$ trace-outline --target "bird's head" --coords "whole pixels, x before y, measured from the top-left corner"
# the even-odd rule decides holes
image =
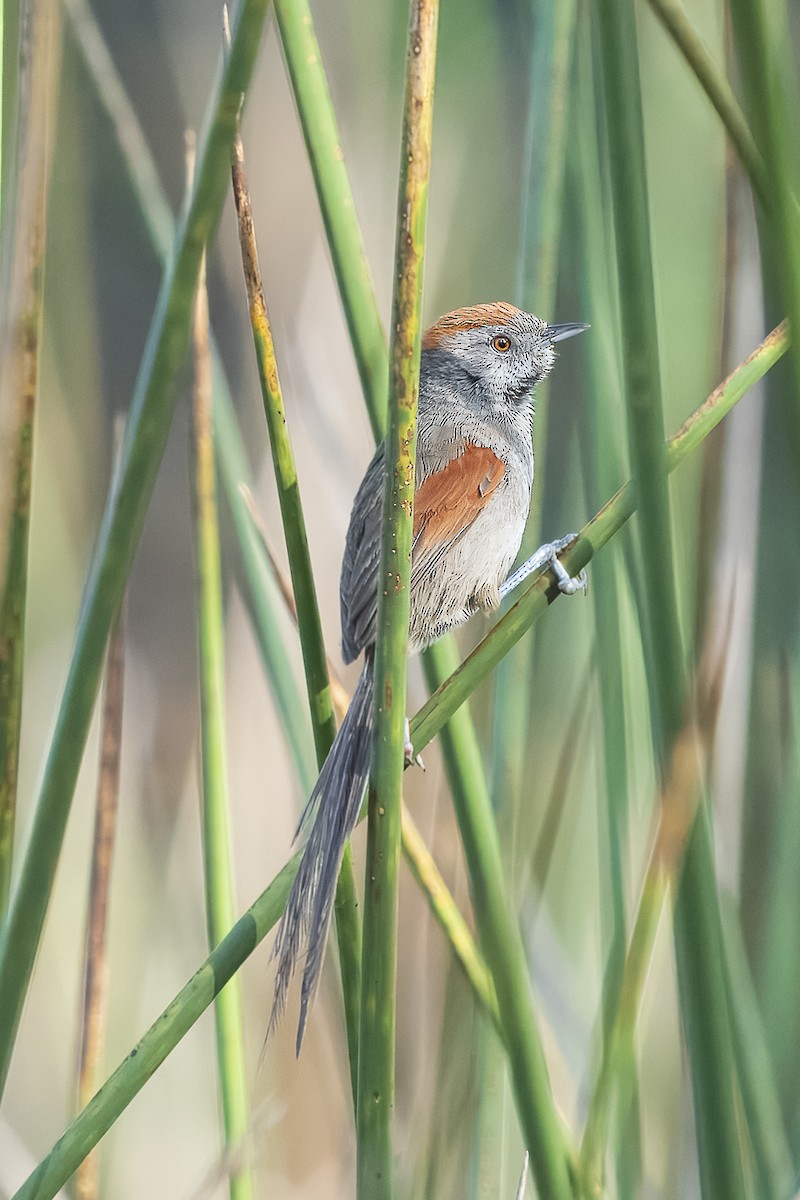
[[[527,403],[533,388],[551,372],[556,358],[555,343],[589,328],[584,324],[553,325],[506,302],[495,302],[458,309],[441,317],[422,337],[423,367],[430,373],[456,385],[466,398],[473,397],[476,401],[519,405]]]

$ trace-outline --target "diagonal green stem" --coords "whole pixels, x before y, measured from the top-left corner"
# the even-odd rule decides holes
[[[720,118],[738,158],[745,169],[765,211],[769,211],[772,201],[764,160],[753,137],[744,114],[724,73],[717,67],[704,43],[692,24],[679,0],[648,0],[651,7],[684,58]]]
[[[401,816],[403,853],[411,873],[426,897],[434,917],[444,933],[454,955],[471,985],[478,1000],[492,1020],[500,1037],[504,1036],[497,1005],[497,1000],[492,978],[462,915],[443,879],[436,863],[407,809],[403,807]]]
[[[241,562],[239,572],[245,603],[251,619],[260,632],[258,643],[267,679],[272,690],[303,795],[310,793],[316,773],[306,710],[286,648],[286,630],[282,621],[281,602],[273,575],[265,558],[249,510],[245,492],[251,490],[251,474],[219,355],[214,353],[213,409],[212,413],[215,450],[220,483],[233,523]]]
[[[386,339],[374,295],[372,281],[342,148],[338,126],[307,0],[274,0],[275,14],[316,187],[330,250],[374,436],[378,441],[386,431],[386,396],[387,374]]]
[[[216,995],[280,918],[299,863],[299,853],[292,858],[168,1006],[16,1194],[12,1200],[50,1200],[213,1001]],[[561,593],[540,577],[495,628],[503,628],[500,640],[494,631],[424,706],[413,725],[428,732],[430,741],[497,661],[498,640],[510,647]],[[742,396],[788,349],[786,329],[780,326],[691,416],[668,444],[668,466],[671,471],[696,449]],[[628,482],[582,531],[581,538],[564,561],[573,575],[622,527],[636,509],[632,487]]]
[[[51,1200],[68,1180],[82,1160],[100,1140],[171,1052],[213,1002],[235,973],[279,920],[299,865],[298,853],[284,867],[264,892],[239,920],[162,1013],[18,1191],[12,1200]]]
[[[377,634],[374,665],[375,688],[373,745],[369,788],[357,1125],[357,1194],[360,1200],[390,1200],[394,1192],[391,1124],[394,1105],[397,893],[405,735],[407,664],[417,413],[422,324],[421,307],[439,6],[437,0],[411,0],[406,68],[406,81],[398,204],[389,373],[389,426],[386,443],[386,473],[383,501],[383,531],[378,582]]]
[[[318,765],[321,769],[335,738],[336,729],[322,629],[294,453],[289,433],[259,261],[254,221],[245,170],[244,149],[240,132],[236,135],[232,165],[233,190],[238,217],[240,244],[252,331],[293,588]],[[352,1088],[355,1106],[357,1092],[361,933],[351,849],[346,847],[337,884],[335,912],[344,1001]]]
[[[230,55],[217,88],[191,199],[176,234],[175,251],[161,288],[135,388],[121,463],[109,494],[79,618],[76,642],[53,736],[20,879],[0,937],[0,1088],[4,1084],[53,882],[98,686],[106,640],[123,592],[169,430],[174,404],[174,382],[187,348],[195,287],[204,246],[215,228],[224,197],[230,150],[241,94],[247,90],[257,54],[267,0],[243,0]]]

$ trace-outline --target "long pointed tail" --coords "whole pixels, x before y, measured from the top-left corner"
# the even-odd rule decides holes
[[[345,846],[357,820],[369,772],[372,724],[373,676],[372,658],[369,654],[346,715],[324,764],[301,821],[301,832],[313,819],[298,870],[280,925],[273,953],[278,962],[269,1033],[273,1031],[285,1008],[289,985],[304,947],[306,951],[296,1049],[299,1054],[309,1010],[317,991],[340,865]]]

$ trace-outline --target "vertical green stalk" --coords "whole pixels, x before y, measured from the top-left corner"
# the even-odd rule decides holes
[[[526,957],[516,917],[508,900],[507,876],[477,741],[470,721],[458,713],[450,722],[442,744],[448,767],[464,785],[452,791],[469,874],[475,916],[479,927],[481,947],[492,975],[521,1126],[531,1157],[534,1177],[542,1200],[567,1200],[572,1195],[568,1175],[566,1141],[556,1115],[544,1055],[534,1015]],[[442,673],[455,669],[458,659],[453,643],[437,646],[437,664]]]
[[[770,20],[763,0],[731,0],[730,9],[736,54],[743,79],[755,133],[763,150],[767,176],[767,190],[775,220],[772,242],[776,252],[774,256],[790,326],[795,329],[800,328],[800,222],[795,195],[798,183],[797,138],[789,114],[796,112],[797,90],[789,48],[791,41],[786,5],[782,2],[770,6]],[[795,453],[800,456],[800,355],[795,348],[791,354],[795,369],[795,394],[790,411]]]
[[[525,155],[524,199],[516,292],[522,306],[550,320],[556,292],[558,254],[562,221],[564,173],[570,105],[570,80],[577,8],[575,0],[534,0],[532,11],[534,33]]]
[[[675,888],[686,846],[703,795],[711,745],[718,716],[722,662],[700,682],[696,716],[691,716],[674,740],[659,799],[657,825],[644,875],[644,879],[629,946],[612,1000],[614,1008],[605,1021],[605,1031],[599,1068],[594,1082],[581,1149],[581,1173],[592,1195],[599,1193],[602,1185],[606,1142],[614,1090],[618,1091],[617,1104],[622,1118],[626,1116],[635,1076],[635,1038],[640,1004],[653,953],[660,915],[668,889]]]
[[[523,182],[523,204],[515,295],[520,306],[549,320],[554,319],[562,222],[566,154],[571,92],[570,79],[573,59],[577,8],[576,0],[532,0],[533,34]],[[526,552],[532,552],[538,542],[544,487],[545,449],[547,442],[549,384],[547,380],[537,391],[534,430],[537,448],[536,481],[525,542]],[[503,714],[523,727],[515,731],[518,745],[525,741],[529,704],[522,704],[520,715]],[[528,689],[499,686],[499,695],[524,694]]]
[[[75,645],[46,764],[20,880],[0,935],[0,1088],[4,1085],[53,883],[80,764],[97,693],[107,637],[120,602],[168,434],[175,400],[174,382],[187,350],[197,276],[204,247],[214,230],[224,198],[231,145],[242,92],[247,91],[257,55],[267,0],[242,0],[229,58],[213,99],[208,131],[199,161],[194,190],[176,234],[174,252],[161,287],[135,388],[121,462],[110,490],[81,609]]]
[[[217,946],[233,927],[235,920],[226,742],[224,635],[224,621],[211,411],[212,374],[209,335],[208,304],[203,259],[195,298],[193,432],[197,567],[198,648],[199,652],[202,781],[202,816],[207,928],[210,948]],[[218,1068],[231,1200],[251,1200],[254,1194],[252,1173],[242,1160],[249,1120],[240,982],[234,977],[216,997],[215,1014]]]
[[[523,205],[516,288],[517,301],[523,308],[551,321],[556,297],[558,253],[561,233],[570,94],[569,84],[573,57],[576,14],[575,0],[535,0],[532,6],[533,32],[523,188]],[[526,648],[508,657],[498,676],[493,709],[494,749],[492,791],[496,804],[503,798],[510,803],[521,802],[520,791],[527,752],[531,711],[531,651]],[[533,430],[536,453],[535,483],[523,551],[531,554],[538,542],[543,494],[548,401],[546,382],[537,391]]]
[[[20,131],[19,124],[21,115],[20,96],[20,78],[22,71],[20,35],[25,0],[3,0],[2,7],[3,30],[2,35],[2,130],[0,137],[2,144],[2,162],[0,166],[0,175],[2,179],[2,207],[0,211],[0,220],[7,233],[15,205],[14,193],[16,184],[15,173]]]
[[[580,263],[583,310],[594,326],[587,350],[588,381],[586,419],[578,422],[582,458],[586,465],[587,493],[591,501],[608,493],[623,473],[619,422],[610,417],[606,396],[619,393],[616,312],[616,277],[603,210],[599,156],[594,135],[595,87],[589,20],[581,21],[576,78],[576,118],[571,128],[572,167],[576,205],[574,216],[576,232],[573,264]],[[598,561],[593,568],[591,592],[597,651],[597,680],[600,705],[599,718],[602,736],[602,784],[598,809],[605,836],[599,844],[602,929],[607,950],[603,973],[602,1016],[603,1051],[609,1037],[617,998],[622,984],[626,948],[625,851],[629,817],[627,725],[624,676],[626,643],[622,633],[620,593],[628,587],[618,552]],[[630,1112],[616,1123],[614,1143],[619,1200],[625,1200],[634,1192],[625,1179],[640,1175],[641,1146],[638,1097],[632,1085]]]
[[[3,203],[3,188],[4,180],[2,171],[4,147],[5,112],[4,79],[5,37],[6,32],[5,25],[5,0],[0,0],[0,231],[1,233]]]
[[[24,36],[24,68],[20,73],[18,102],[20,127],[16,194],[10,207],[6,196],[2,243],[11,283],[3,302],[2,326],[10,331],[2,340],[4,405],[0,412],[0,554],[0,922],[5,915],[9,899],[13,857],[22,705],[25,622],[34,427],[42,327],[45,248],[50,149],[50,123],[58,88],[58,6],[50,0],[28,0]],[[0,61],[5,48],[0,40]]]
[[[628,442],[641,521],[641,540],[646,600],[646,641],[654,668],[651,674],[651,709],[658,762],[664,767],[680,727],[685,685],[685,669],[674,575],[654,287],[652,267],[636,25],[633,0],[607,0],[598,21],[605,82],[611,179],[619,277],[622,351],[628,422]],[[688,1040],[704,1197],[741,1200],[745,1193],[735,1108],[725,967],[707,813],[700,811],[690,834],[676,908],[675,930],[682,1010]]]
[[[384,521],[378,590],[377,638],[375,656],[375,724],[369,793],[357,1127],[357,1193],[360,1200],[392,1200],[393,1186],[391,1123],[394,1105],[395,1045],[397,886],[406,712],[406,680],[416,444],[416,425],[421,345],[421,309],[439,0],[411,0],[398,206],[389,384],[389,428],[386,445],[386,477],[383,503]]]
[[[106,948],[110,883],[117,824],[124,689],[124,602],[109,639],[103,706],[100,767],[97,787],[88,913],[87,917],[83,985],[83,1006],[78,1078],[78,1106],[84,1108],[100,1084],[107,1013],[108,969]],[[96,1200],[99,1194],[98,1154],[96,1150],[86,1157],[75,1177],[76,1200]]]
[[[307,0],[274,0],[275,14],[316,187],[332,259],[374,436],[379,441],[386,429],[386,339],[374,297],[373,286],[326,76]]]
[[[171,251],[174,234],[174,220],[173,213],[163,189],[151,150],[88,0],[62,0],[79,50],[84,60],[90,80],[102,109],[108,116],[119,147],[120,155],[142,215],[151,243],[159,258],[164,262]]]
[[[335,738],[336,728],[325,649],[294,454],[288,429],[273,340],[264,293],[253,218],[246,175],[241,134],[236,134],[232,164],[232,180],[239,225],[240,245],[257,363],[291,574],[318,764],[321,769]],[[355,1106],[357,1092],[361,933],[351,849],[346,846],[337,885],[335,912],[345,1011],[352,1089]]]
[[[36,393],[36,370],[38,331],[38,320],[34,326],[34,349],[28,360],[34,368],[23,390],[10,472],[14,481],[7,554],[0,605],[0,921],[5,915],[9,899],[13,858],[22,698],[25,615],[26,602],[34,406]]]

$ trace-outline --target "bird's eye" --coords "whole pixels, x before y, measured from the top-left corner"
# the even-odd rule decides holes
[[[495,350],[501,353],[505,353],[511,348],[511,341],[506,335],[497,335],[492,339],[491,344]]]

